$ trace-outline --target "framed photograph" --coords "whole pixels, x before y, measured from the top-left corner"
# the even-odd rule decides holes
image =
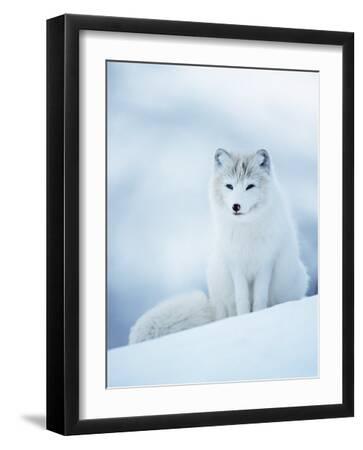
[[[64,435],[340,417],[354,415],[354,214],[354,33],[74,15],[64,15],[47,21],[47,428]]]

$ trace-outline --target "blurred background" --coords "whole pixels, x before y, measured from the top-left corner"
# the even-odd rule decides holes
[[[130,328],[140,315],[162,300],[172,295],[195,289],[207,290],[205,273],[208,255],[211,226],[208,201],[208,180],[213,167],[214,150],[220,147],[233,151],[265,148],[270,152],[277,175],[285,191],[298,227],[302,257],[310,276],[309,296],[317,293],[318,285],[317,275],[318,181],[319,73],[308,72],[133,63],[108,61],[107,66],[107,296],[107,318],[108,348],[126,345]]]

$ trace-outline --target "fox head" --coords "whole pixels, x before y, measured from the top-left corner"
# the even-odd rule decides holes
[[[272,181],[272,168],[270,155],[266,150],[262,149],[244,156],[236,155],[223,149],[219,149],[215,152],[214,159],[214,174],[211,181],[211,199],[213,206],[217,207],[218,211],[222,212],[234,220],[246,221],[268,203],[269,191],[269,187]]]

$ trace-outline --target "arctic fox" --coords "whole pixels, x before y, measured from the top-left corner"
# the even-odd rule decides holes
[[[214,170],[210,181],[209,196],[214,226],[214,238],[207,270],[209,298],[203,293],[198,291],[166,300],[144,314],[131,329],[129,340],[131,344],[183,330],[224,318],[256,311],[276,304],[301,298],[305,295],[308,283],[308,276],[299,254],[299,248],[296,229],[274,171],[270,155],[266,150],[262,149],[249,154],[241,155],[234,154],[223,149],[218,149],[214,156]]]

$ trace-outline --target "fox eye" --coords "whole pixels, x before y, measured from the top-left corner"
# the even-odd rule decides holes
[[[246,191],[255,187],[255,185],[251,184],[250,184],[246,187]]]
[[[225,185],[228,189],[233,190],[233,186],[231,184],[227,184]]]

